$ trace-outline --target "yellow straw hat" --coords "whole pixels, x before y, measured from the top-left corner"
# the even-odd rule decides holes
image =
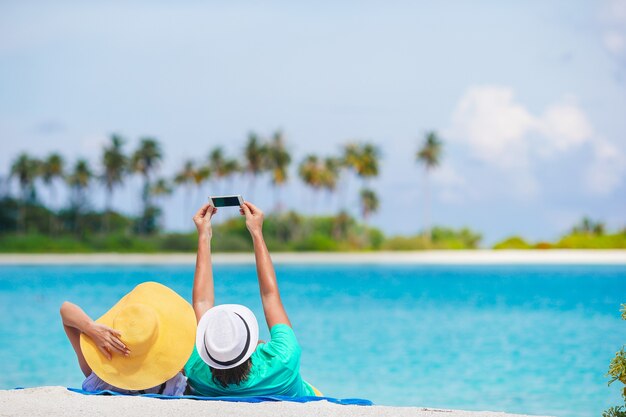
[[[196,320],[192,306],[175,292],[162,284],[151,282],[146,282],[137,286],[95,322],[111,327],[120,332],[122,341],[131,350],[128,357],[113,353],[111,361],[105,357],[90,338],[82,333],[80,344],[84,357],[94,373],[104,381],[118,388],[130,390],[141,390],[158,386],[176,375],[183,367],[193,351],[195,344]]]

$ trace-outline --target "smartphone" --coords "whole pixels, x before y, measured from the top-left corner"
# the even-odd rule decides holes
[[[230,195],[226,196],[210,196],[208,199],[209,203],[216,207],[241,206],[244,201],[241,195]]]

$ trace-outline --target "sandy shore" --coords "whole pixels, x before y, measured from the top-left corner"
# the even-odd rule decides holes
[[[314,264],[318,263],[335,264],[592,264],[619,264],[626,265],[626,250],[545,250],[509,251],[476,250],[472,251],[435,251],[401,252],[333,253],[308,252],[294,253],[273,253],[272,258],[276,264]],[[196,262],[194,253],[155,254],[137,254],[101,253],[99,254],[0,254],[0,265],[39,265],[62,264],[173,264],[192,265]],[[254,264],[253,253],[217,253],[212,256],[216,264]]]
[[[21,390],[0,390],[0,416],[27,416],[36,417],[61,416],[66,417],[77,416],[152,417],[164,416],[207,417],[211,416],[230,417],[287,417],[314,416],[323,417],[328,416],[351,417],[361,416],[394,417],[511,417],[522,415],[497,412],[476,412],[409,407],[359,406],[345,406],[329,403],[325,401],[303,404],[284,402],[269,402],[256,404],[215,401],[175,400],[164,400],[135,397],[121,397],[87,396],[71,392],[62,387],[40,387]]]

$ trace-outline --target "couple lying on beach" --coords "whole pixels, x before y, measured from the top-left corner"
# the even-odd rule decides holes
[[[269,343],[260,342],[258,324],[253,312],[243,305],[228,304],[215,306],[211,256],[211,218],[218,210],[209,204],[203,205],[193,217],[198,233],[198,248],[192,295],[193,308],[182,297],[163,285],[151,282],[140,284],[95,322],[77,305],[67,302],[60,307],[64,328],[76,354],[80,367],[86,378],[82,385],[85,391],[109,390],[129,394],[155,393],[173,396],[185,394],[207,396],[255,396],[280,395],[296,397],[307,396],[321,396],[320,392],[302,379],[299,372],[301,351],[280,297],[275,272],[262,232],[263,212],[248,201],[239,207],[253,241],[260,292],[266,321],[271,335]]]

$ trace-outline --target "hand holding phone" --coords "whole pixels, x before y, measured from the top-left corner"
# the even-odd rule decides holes
[[[209,203],[215,207],[228,207],[232,206],[239,207],[243,204],[244,201],[241,195],[227,195],[225,196],[210,196],[208,199]]]

